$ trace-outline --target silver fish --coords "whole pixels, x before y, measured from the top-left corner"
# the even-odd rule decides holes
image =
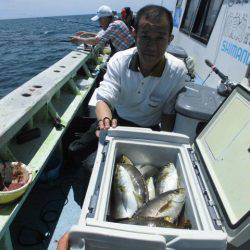
[[[138,207],[137,201],[135,197],[134,198],[134,193],[133,189],[126,189],[126,186],[132,187],[132,182],[129,182],[130,178],[124,175],[124,179],[127,179],[128,183],[124,185],[121,185],[120,182],[114,183],[113,188],[113,202],[111,203],[112,207],[112,212],[111,212],[113,219],[128,218],[130,218],[134,213],[134,212]]]
[[[178,176],[177,171],[173,163],[169,163],[165,166],[164,166],[159,175],[156,182],[156,193],[159,194],[167,192],[171,190],[176,190],[178,187]]]
[[[142,165],[136,165],[134,166],[138,169],[145,179],[146,179],[153,176],[157,175],[159,172],[158,168],[155,166],[149,164],[146,164]]]
[[[149,196],[149,200],[151,200],[155,198],[155,189],[153,177],[151,177],[147,179],[146,182]]]
[[[160,227],[171,228],[190,229],[192,228],[191,222],[189,220],[185,220],[182,224],[178,225],[180,224],[177,225],[174,223],[169,222],[167,218],[166,219],[163,217],[157,218],[147,217],[143,217],[133,216],[132,218],[120,221],[120,223],[124,224],[139,225],[153,227]]]
[[[134,216],[143,217],[155,217],[153,218],[165,217],[165,219],[172,223],[174,223],[178,217],[181,211],[185,201],[185,188],[181,188],[176,190],[160,194],[159,196],[143,205],[134,215]]]
[[[114,179],[113,189],[114,195],[114,205],[112,214],[114,219],[126,218],[130,218],[144,203],[148,201],[148,194],[147,187],[145,181],[140,173],[134,166],[127,164],[117,164]]]

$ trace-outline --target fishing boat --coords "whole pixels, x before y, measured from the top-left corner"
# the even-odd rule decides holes
[[[79,171],[73,169],[74,175],[70,172],[66,180],[73,189],[67,189],[57,201],[61,205],[55,219],[45,218],[56,212],[52,209],[44,216],[43,204],[41,210],[45,229],[34,233],[35,227],[27,227],[20,231],[27,234],[33,232],[33,237],[42,239],[29,242],[22,240],[23,236],[18,234],[16,219],[25,205],[31,224],[36,224],[33,214],[36,201],[31,197],[48,162],[59,166],[65,155],[65,139],[74,125],[87,120],[77,118],[89,115],[88,110],[89,101],[97,85],[101,62],[107,61],[107,55],[98,48],[90,52],[80,47],[0,100],[0,158],[1,162],[12,161],[19,161],[25,164],[32,173],[33,179],[24,195],[17,202],[0,206],[0,249],[24,249],[25,245],[34,249],[56,249],[56,240],[74,224],[78,224],[72,230],[76,246],[80,249],[84,249],[82,239],[86,240],[86,245],[92,249],[101,249],[103,244],[108,249],[149,249],[202,249],[202,244],[205,249],[227,249],[228,236],[223,223],[221,212],[211,201],[210,191],[212,184],[203,183],[205,178],[198,179],[195,174],[204,177],[199,165],[196,171],[192,170],[197,164],[197,159],[191,153],[193,161],[189,160],[186,152],[177,157],[178,152],[191,151],[188,137],[181,134],[163,132],[159,134],[143,129],[134,129],[118,128],[103,135],[103,142],[116,141],[118,149],[111,143],[100,143],[90,182],[85,171],[82,179]],[[116,223],[106,222],[114,159],[111,155],[119,154],[119,149],[136,159],[132,152],[130,143],[134,144],[135,149],[142,148],[144,153],[152,150],[149,158],[155,161],[154,155],[161,154],[165,160],[164,152],[173,146],[166,154],[174,161],[178,158],[178,169],[184,169],[186,165],[182,161],[187,162],[193,176],[189,185],[185,184],[187,189],[197,192],[192,195],[189,190],[188,213],[196,230],[176,231],[156,228],[155,230]],[[233,82],[242,85],[228,100],[229,105],[239,93],[243,95],[243,102],[248,104],[240,111],[249,114],[249,97],[244,93],[249,93],[249,63],[250,59],[249,44],[249,17],[250,3],[246,1],[177,1],[171,2],[171,8],[175,17],[174,44],[176,55],[184,50],[188,56],[193,58],[195,63],[195,80],[191,79],[191,84],[188,88],[191,92],[200,93],[195,86],[205,85],[215,88],[218,84],[218,76],[204,62],[207,58],[219,67]],[[230,232],[230,249],[248,249],[250,243],[249,200],[246,204],[244,198],[241,194],[243,211]],[[73,184],[89,186],[83,203],[85,192],[81,194],[82,201],[78,203],[78,210],[73,204],[77,192]],[[39,202],[45,201],[51,190],[46,187],[44,192],[40,193]],[[153,143],[166,144],[154,151]],[[191,124],[192,131],[196,129],[187,115],[184,119]],[[245,165],[239,164],[244,174],[249,177],[249,172],[245,172]],[[249,139],[249,135],[244,128],[241,136]],[[237,187],[241,175],[237,177],[233,187]],[[235,233],[239,234],[245,230],[241,237],[234,239]],[[202,134],[209,137],[209,127]],[[199,137],[198,144],[203,145],[203,137]],[[180,133],[181,129],[177,124],[175,132]],[[219,113],[212,120],[212,127]],[[199,214],[203,207],[207,212]],[[34,203],[28,210],[29,201]],[[212,207],[205,204],[208,199]],[[234,230],[240,224],[240,231]],[[184,171],[181,175],[191,175]],[[103,179],[103,170],[107,175]],[[205,185],[201,191],[199,185]],[[56,225],[49,228],[51,222]],[[218,104],[212,113],[220,106]],[[139,144],[132,143],[139,140]],[[195,210],[196,205],[201,207]],[[46,245],[37,245],[46,242]],[[218,94],[214,88],[213,93]],[[240,144],[235,144],[241,149]],[[54,159],[59,155],[59,160]],[[183,124],[183,120],[177,121]],[[222,106],[222,111],[226,108]]]
[[[250,6],[249,1],[245,1],[229,0],[225,1],[221,0],[215,2],[205,1],[187,1],[177,0],[174,12],[174,33],[175,37],[173,44],[183,47],[189,56],[193,57],[195,63],[196,77],[200,79],[200,83],[213,87],[217,87],[218,83],[218,79],[216,75],[210,74],[211,69],[204,64],[204,60],[208,59],[225,73],[234,82],[239,82],[246,74],[250,59],[249,40],[250,42],[249,23],[249,10]]]
[[[13,203],[9,205],[1,205],[1,239],[2,249],[11,249],[11,242],[9,238],[9,227],[18,211],[22,206],[36,182],[50,156],[55,149],[58,154],[62,154],[62,137],[73,119],[77,115],[84,114],[86,103],[94,88],[101,63],[106,61],[108,55],[100,54],[97,48],[90,53],[80,46],[65,57],[18,88],[1,100],[1,123],[1,142],[0,149],[1,161],[19,161],[25,164],[31,172],[33,176],[33,180],[27,191],[22,198],[17,203]]]

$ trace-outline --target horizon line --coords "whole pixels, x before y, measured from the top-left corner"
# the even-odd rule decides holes
[[[1,18],[0,16],[0,21],[3,20],[12,20],[21,19],[25,19],[40,18],[55,17],[70,16],[74,16],[89,15],[96,15],[96,13],[92,14],[93,13],[86,13],[84,14],[72,14],[66,15],[68,14],[64,15],[57,15],[53,16],[55,15],[47,16],[37,16],[25,17],[21,17],[5,18]]]

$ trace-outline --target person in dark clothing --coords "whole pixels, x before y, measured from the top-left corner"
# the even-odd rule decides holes
[[[122,20],[127,26],[131,33],[132,32],[134,31],[135,23],[135,16],[133,12],[130,8],[131,7],[126,7],[121,10],[121,18]]]

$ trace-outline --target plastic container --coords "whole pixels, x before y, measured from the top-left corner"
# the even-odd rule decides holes
[[[22,169],[25,177],[26,180],[27,178],[27,182],[21,187],[17,189],[10,191],[0,191],[0,204],[6,204],[14,201],[23,195],[28,187],[28,186],[32,181],[32,176],[31,172],[27,169],[25,164],[22,163],[21,166]],[[1,175],[3,172],[3,166],[4,165],[0,164],[0,169]],[[18,164],[18,162],[11,162],[11,165],[14,166]]]
[[[72,228],[70,235],[73,249],[106,249],[115,250],[162,249],[226,249],[228,242],[238,247],[250,239],[250,200],[242,190],[250,190],[250,173],[248,169],[250,162],[248,149],[250,140],[249,127],[250,108],[249,103],[250,99],[249,94],[244,90],[237,88],[217,112],[199,136],[193,149],[189,143],[189,138],[180,134],[152,131],[148,129],[120,127],[108,131],[107,135],[103,134],[100,140],[96,159],[83,207],[79,225]],[[180,180],[180,185],[185,188],[187,194],[184,213],[185,217],[191,221],[192,230],[141,226],[116,223],[108,221],[108,216],[110,212],[110,196],[115,163],[122,154],[127,155],[135,164],[150,163],[160,167],[170,161],[175,164]],[[238,115],[233,112],[236,108],[240,108]],[[228,129],[223,128],[225,123]],[[234,167],[237,161],[237,168]],[[229,122],[234,118],[234,122]]]
[[[111,49],[109,47],[106,47],[103,49],[103,53],[109,55],[111,54]]]

